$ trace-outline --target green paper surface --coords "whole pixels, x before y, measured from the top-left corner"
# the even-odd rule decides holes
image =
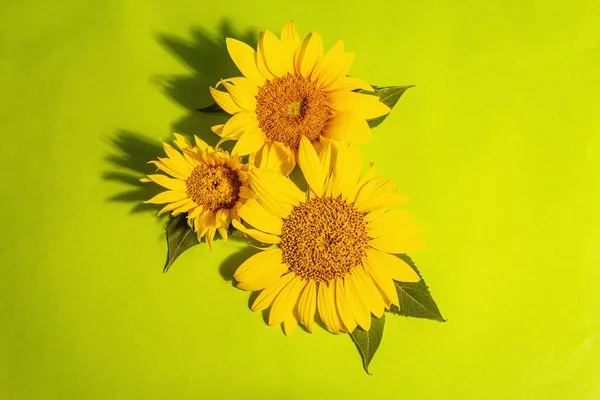
[[[600,1],[367,1],[250,2],[160,1],[3,1],[0,7],[0,167],[3,173],[0,287],[0,399],[176,399],[199,398],[288,399],[338,398],[465,399],[600,399],[600,156]],[[162,272],[166,257],[165,218],[156,218],[157,209],[140,203],[159,189],[136,180],[155,169],[145,162],[161,155],[159,140],[171,140],[173,131],[218,142],[208,127],[224,120],[219,115],[201,115],[193,110],[211,103],[208,86],[238,73],[224,51],[225,35],[253,41],[262,27],[279,32],[288,19],[295,19],[302,36],[319,29],[328,49],[340,38],[356,56],[350,74],[378,86],[417,85],[404,94],[390,116],[374,130],[372,143],[361,145],[364,165],[375,161],[378,176],[393,178],[400,190],[413,200],[406,206],[423,226],[427,248],[412,255],[447,323],[388,315],[383,340],[366,374],[352,339],[318,330],[313,336],[298,328],[289,338],[248,309],[250,294],[231,286],[234,268],[257,251],[238,238],[208,246],[195,246],[181,255],[167,275]]]

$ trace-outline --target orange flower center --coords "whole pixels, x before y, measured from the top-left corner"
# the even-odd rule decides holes
[[[343,277],[360,264],[368,246],[368,240],[366,224],[362,213],[357,210],[345,201],[338,198],[324,197],[316,197],[310,199],[294,208],[284,223],[282,230],[280,247],[283,254],[283,261],[289,265],[291,270],[301,277],[315,281],[327,282]]]
[[[233,208],[239,199],[239,194],[241,182],[237,172],[224,165],[213,165],[201,164],[196,166],[186,181],[188,195],[196,204],[201,205],[211,211],[217,211],[221,209],[229,209]]]
[[[268,140],[285,143],[295,150],[299,148],[301,136],[306,136],[311,142],[316,140],[321,136],[327,122],[332,114],[331,109],[326,101],[326,94],[318,88],[314,82],[299,75],[287,75],[280,78],[275,78],[266,82],[259,90],[257,97],[256,113],[259,126],[265,134]]]

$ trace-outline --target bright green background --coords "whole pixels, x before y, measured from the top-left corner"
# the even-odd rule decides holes
[[[0,2],[0,167],[2,171],[2,232],[0,238],[0,397],[8,399],[217,398],[280,399],[345,398],[460,399],[600,399],[599,288],[600,235],[599,188],[600,1],[401,1],[391,9],[388,1],[251,2],[247,1],[5,1]],[[303,35],[318,28],[329,47],[340,37],[357,57],[351,73],[377,85],[414,84],[385,123],[375,130],[373,143],[362,147],[365,161],[376,161],[379,175],[395,178],[401,191],[411,196],[410,210],[424,225],[428,248],[414,255],[448,323],[388,317],[383,343],[372,364],[373,377],[365,374],[351,339],[320,331],[312,336],[298,329],[290,338],[264,324],[260,315],[247,310],[248,293],[234,289],[226,278],[249,252],[228,257],[243,248],[242,243],[218,244],[213,252],[198,246],[184,255],[166,276],[161,273],[165,252],[162,221],[152,214],[157,210],[137,206],[149,193],[132,179],[151,169],[144,162],[159,155],[154,148],[159,139],[170,139],[172,130],[208,137],[211,119],[191,115],[191,109],[208,103],[207,86],[235,70],[223,51],[224,34],[253,37],[261,27],[279,31],[288,19],[295,19]]]

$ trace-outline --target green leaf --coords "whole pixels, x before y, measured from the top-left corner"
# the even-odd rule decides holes
[[[366,331],[359,327],[356,328],[350,335],[357,347],[361,355],[363,362],[363,366],[366,372],[371,375],[368,369],[370,363],[382,340],[385,322],[385,313],[381,318],[377,318],[371,315],[371,327],[369,331]]]
[[[413,261],[407,254],[397,255],[410,266],[422,279],[418,282],[402,282],[394,281],[398,295],[400,306],[399,308],[394,305],[390,308],[390,313],[409,317],[424,318],[442,322],[446,321],[442,316],[426,284]]]
[[[199,112],[216,114],[220,114],[229,116],[229,114],[222,109],[217,103],[214,103],[206,107],[198,109]]]
[[[166,273],[174,262],[183,252],[196,245],[199,244],[197,236],[187,222],[186,214],[181,214],[175,217],[170,217],[166,227],[166,235],[168,250],[166,263],[162,272]]]
[[[400,98],[409,88],[414,87],[414,85],[408,85],[406,86],[374,87],[375,91],[374,92],[370,92],[363,90],[358,91],[361,93],[379,96],[381,102],[385,103],[392,110]],[[387,118],[389,114],[384,115],[367,121],[371,129],[379,125]]]

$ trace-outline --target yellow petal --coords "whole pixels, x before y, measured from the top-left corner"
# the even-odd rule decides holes
[[[352,273],[357,284],[357,287],[360,287],[360,297],[362,302],[366,309],[373,313],[377,318],[381,318],[383,314],[385,306],[385,303],[381,293],[377,288],[372,278],[367,273],[362,265],[353,268]],[[375,264],[379,265],[376,261]]]
[[[318,86],[325,90],[345,76],[349,71],[354,59],[354,54],[350,53],[344,53],[344,44],[342,40],[339,40],[316,65],[311,75],[312,79],[316,81]]]
[[[162,192],[158,194],[149,200],[148,200],[143,203],[157,204],[161,204],[175,202],[182,200],[187,198],[187,193],[183,192],[184,193],[170,190],[168,191]]]
[[[340,332],[339,320],[336,309],[334,291],[335,286],[332,282],[329,286],[321,281],[319,284],[318,291],[317,302],[319,314],[327,329],[336,334]]]
[[[229,93],[233,101],[242,109],[248,111],[255,111],[256,107],[256,96],[258,92],[258,87],[245,78],[240,77],[238,78],[233,78],[225,80],[222,80],[218,83],[222,84]]]
[[[239,139],[232,151],[232,154],[235,154],[239,156],[243,156],[258,151],[265,143],[265,134],[259,127],[250,131],[245,132]]]
[[[202,151],[207,150],[209,146],[207,146],[209,145],[198,137],[199,136],[194,135],[194,139],[197,147]],[[214,126],[213,127],[214,129]]]
[[[377,210],[384,207],[388,207],[409,201],[408,197],[402,194],[396,192],[396,187],[392,180],[380,178],[374,178],[367,181],[359,190],[356,196],[355,207],[362,212],[368,212]]]
[[[226,43],[228,51],[232,59],[242,74],[257,86],[262,86],[265,82],[265,78],[259,71],[256,64],[257,56],[256,51],[246,44],[238,40],[230,38],[226,38]]]
[[[371,139],[371,131],[366,120],[351,112],[339,112],[333,115],[327,122],[323,132],[324,136],[331,139],[362,143],[369,142]]]
[[[280,174],[288,176],[291,173],[295,166],[296,162],[295,152],[286,144],[279,142],[267,142],[258,152],[254,153],[250,156],[250,163],[259,168],[274,171]]]
[[[286,72],[292,73],[293,71],[288,71],[288,60],[286,60],[286,53],[285,48],[275,34],[267,30],[259,36],[259,42],[262,41],[261,45],[263,50],[267,67],[275,76],[279,77],[283,76]]]
[[[386,275],[388,275],[394,280],[404,282],[416,282],[420,281],[420,278],[416,272],[404,261],[398,257],[375,249],[369,248],[366,252],[366,257],[368,257],[370,262],[378,268],[384,270]]]
[[[232,220],[232,223],[235,228],[239,230],[243,233],[251,237],[260,242],[267,244],[275,244],[280,243],[281,239],[280,237],[259,231],[260,230],[246,228],[243,224],[236,220]]]
[[[230,118],[225,124],[221,133],[221,137],[227,137],[236,140],[243,134],[243,132],[258,128],[258,124],[257,120],[256,115],[253,111],[241,111]]]
[[[213,98],[218,105],[226,112],[230,114],[234,114],[243,110],[238,106],[229,93],[223,92],[214,88],[209,87],[210,92]]]
[[[297,51],[296,62],[296,71],[305,77],[309,77],[315,66],[323,55],[323,45],[321,35],[317,32],[311,32],[305,39]]]
[[[360,327],[367,331],[370,329],[371,321],[370,312],[363,304],[361,297],[362,287],[356,282],[351,272],[344,277],[344,286],[348,307],[354,318]]]
[[[391,276],[386,268],[374,263],[367,255],[363,259],[363,264],[364,268],[372,278],[381,292],[389,303],[399,306],[399,303],[397,291]]]
[[[258,296],[253,303],[251,307],[252,311],[261,311],[266,309],[270,306],[274,299],[289,282],[296,277],[296,273],[291,272],[287,274],[282,276],[271,286],[264,288]]]
[[[176,216],[183,213],[186,213],[196,206],[196,204],[192,201],[188,199],[188,201],[175,209],[173,211],[171,214],[172,216]]]
[[[187,175],[184,173],[177,171],[174,167],[173,169],[173,165],[167,165],[162,161],[166,160],[171,161],[168,159],[163,159],[159,158],[159,162],[154,160],[149,162],[149,163],[153,164],[159,169],[163,171],[176,178],[186,180],[189,175]]]
[[[337,279],[335,285],[336,283],[335,298],[336,304],[340,319],[344,326],[345,330],[349,333],[353,332],[357,325],[356,321],[353,316],[348,307],[348,301],[346,297],[343,279]]]
[[[366,82],[355,77],[345,76],[330,86],[322,88],[322,90],[329,92],[339,91],[344,90],[352,90],[361,89],[366,91],[373,92],[374,91],[373,87]]]
[[[237,287],[244,290],[254,291],[263,289],[274,284],[279,278],[283,274],[290,268],[287,265],[282,263],[282,251],[277,247],[276,249],[266,250],[260,252],[252,256],[242,263],[234,273],[234,278],[238,283]]]
[[[372,247],[385,252],[396,254],[403,254],[423,249],[425,247],[425,243],[422,239],[418,238],[414,232],[405,232],[398,230],[392,235],[381,236],[370,240],[368,244]]]
[[[360,172],[362,164],[360,153],[357,146],[353,144],[340,148],[336,158],[336,165],[333,171],[332,178],[330,183],[331,187],[331,192],[334,197],[341,196],[344,200],[348,199],[352,200],[355,196],[356,184],[360,176]]]
[[[286,67],[287,71],[291,74],[295,74],[295,69],[294,56],[301,43],[296,27],[293,21],[289,21],[284,27],[281,34],[281,42],[284,48],[286,63]]]
[[[211,127],[211,131],[216,134],[220,136],[222,136],[222,134],[225,124],[218,124],[220,125],[215,125]]]
[[[248,223],[259,230],[272,234],[281,235],[281,231],[283,224],[282,219],[270,213],[255,199],[249,199],[238,211],[238,215]]]
[[[302,135],[298,155],[298,163],[309,186],[317,196],[322,196],[324,192],[325,174],[321,167],[318,156],[313,146],[305,136]]]
[[[297,325],[298,321],[297,317],[294,312],[290,312],[285,318],[283,322],[284,332],[285,335],[288,336],[292,333],[294,329]]]
[[[166,212],[169,212],[177,209],[191,202],[194,206],[195,204],[189,198],[185,198],[185,199],[171,203],[169,203],[158,212],[159,216]]]
[[[170,145],[166,143],[162,143],[165,152],[169,158],[170,163],[179,171],[187,173],[191,173],[196,165],[191,160],[187,159],[178,151]],[[163,159],[159,159],[164,162]]]
[[[379,97],[377,96],[348,91],[336,91],[328,94],[328,103],[334,110],[341,111],[349,111],[357,114],[359,117],[367,120],[376,118],[380,116],[388,114],[391,111],[387,105],[379,101]]]
[[[308,282],[296,276],[289,284],[284,287],[273,301],[269,315],[269,325],[272,326],[282,323],[287,316],[292,313],[292,310],[298,301],[300,293],[307,283]]]
[[[251,174],[251,187],[260,203],[271,213],[281,218],[286,218],[291,212],[294,206],[305,200],[305,194],[297,188],[295,184],[288,178],[275,172],[261,169],[254,169]]]
[[[319,161],[321,169],[323,171],[326,181],[329,177],[333,166],[332,163],[332,148],[331,141],[328,141],[323,148],[319,153]]]
[[[152,181],[168,189],[181,192],[186,192],[187,188],[185,181],[180,179],[173,179],[161,174],[154,175],[148,175],[148,178]]]
[[[317,298],[316,283],[315,281],[309,280],[304,290],[301,295],[298,303],[298,307],[300,320],[305,327],[312,333],[313,332],[314,320],[316,309],[316,302]]]
[[[174,134],[175,138],[176,138],[174,142],[178,147],[181,150],[187,149],[192,147],[190,143],[188,142],[186,138],[179,134],[175,133]]]
[[[257,46],[257,67],[260,73],[268,80],[272,80],[276,76],[270,70],[267,65],[264,47],[264,38],[265,32],[264,30],[259,33],[259,36]]]

